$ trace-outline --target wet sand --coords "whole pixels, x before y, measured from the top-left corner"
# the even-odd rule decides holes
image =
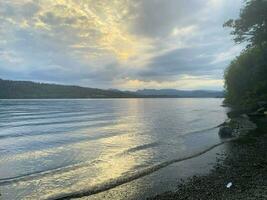
[[[267,199],[267,123],[267,119],[258,119],[257,121],[258,129],[239,139],[228,143],[228,151],[219,155],[217,159],[217,163],[208,175],[194,176],[181,182],[177,181],[177,186],[175,191],[163,193],[154,197],[149,198],[149,200],[176,200],[185,199],[189,200],[206,199],[218,200],[229,199],[255,199],[259,200]],[[225,186],[231,181],[232,185],[229,189]]]

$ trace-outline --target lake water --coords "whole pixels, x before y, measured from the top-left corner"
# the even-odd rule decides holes
[[[210,147],[220,142],[217,126],[227,118],[225,108],[221,107],[222,99],[91,99],[89,100],[0,100],[0,191],[2,199],[53,199],[74,194],[78,194],[82,191],[89,194],[98,191],[103,191],[157,170],[162,163],[193,155]]]

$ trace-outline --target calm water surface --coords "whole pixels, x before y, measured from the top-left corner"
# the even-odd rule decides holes
[[[0,100],[0,191],[3,199],[46,199],[59,197],[63,194],[70,194],[82,191],[92,191],[128,179],[163,162],[192,155],[219,142],[218,131],[216,127],[226,119],[225,108],[221,107],[222,99],[95,99],[91,100]]]

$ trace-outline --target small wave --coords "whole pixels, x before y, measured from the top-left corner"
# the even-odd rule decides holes
[[[140,151],[146,149],[155,147],[159,145],[161,143],[157,142],[153,142],[155,143],[150,143],[142,145],[137,146],[126,150],[116,155],[122,155],[135,152],[138,151]]]
[[[21,116],[35,116],[48,115],[55,114],[68,113],[64,111],[60,111],[44,112],[37,112],[39,111],[31,112],[19,111],[7,110],[9,111],[0,112],[0,115],[4,115],[4,116],[8,115],[12,115],[12,117]]]
[[[6,134],[0,134],[0,140],[3,139],[9,138],[28,137],[44,135],[52,135],[68,133],[77,129],[81,129],[80,130],[84,129],[102,127],[107,126],[112,124],[113,122],[114,121],[110,121],[98,119],[98,121],[88,120],[80,120],[81,123],[88,122],[88,124],[80,125],[77,123],[71,124],[73,123],[52,123],[48,125],[59,124],[66,125],[70,124],[72,126],[68,127],[67,126],[68,130],[67,131],[63,129],[64,130],[58,130],[44,131],[36,132],[18,133],[18,132]],[[14,126],[10,127],[4,127],[10,129],[14,128],[18,128],[17,126]],[[23,126],[22,124],[21,126]],[[1,126],[0,128],[1,130]]]
[[[75,192],[70,192],[62,193],[58,195],[51,196],[47,199],[52,200],[60,200],[72,198],[79,198],[92,195],[109,190],[118,186],[132,181],[150,174],[163,168],[175,163],[191,159],[199,156],[223,144],[233,140],[227,140],[216,144],[204,150],[192,155],[185,157],[175,159],[160,163],[138,171],[125,176],[110,180],[110,181],[103,184],[99,184],[93,187],[82,190]]]
[[[29,123],[14,125],[6,125],[0,126],[0,128],[17,127],[15,128],[21,127],[38,126],[53,125],[70,124],[80,123],[87,122],[95,121],[98,119],[90,118],[88,119],[80,119],[72,120],[58,121],[42,122]]]
[[[88,113],[57,113],[59,114],[39,115],[35,116],[31,116],[29,117],[24,115],[18,116],[12,116],[12,122],[19,122],[23,120],[24,121],[42,120],[46,119],[50,119],[65,118],[77,117],[88,116]],[[9,119],[4,120],[8,122],[11,120]],[[3,119],[0,120],[3,121]]]
[[[114,121],[99,121],[96,123],[86,124],[80,125],[82,124],[75,124],[74,122],[74,125],[70,123],[66,124],[68,123],[64,124],[68,126],[65,127],[69,130],[58,130],[58,128],[63,128],[61,127],[57,127],[50,131],[33,132],[25,133],[18,133],[0,134],[0,140],[3,139],[10,138],[27,137],[31,137],[43,135],[56,135],[60,133],[64,134],[67,133],[72,132],[70,131],[80,130],[92,128],[97,128],[101,127],[110,126],[114,124]],[[14,128],[18,128],[16,127],[11,127],[11,129]],[[0,129],[1,131],[1,127]]]
[[[27,133],[23,133],[7,134],[1,134],[0,136],[0,140],[2,139],[11,138],[26,137],[34,136],[49,135],[53,135],[64,134],[67,132],[64,130],[60,131],[56,131],[50,132],[52,133],[45,131],[47,132],[41,132],[37,133],[33,132]]]
[[[217,129],[219,126],[220,125],[217,126],[208,128],[194,131],[188,132],[181,135],[181,136],[193,134],[200,133],[207,131],[209,131]]]
[[[29,117],[30,116],[25,115],[17,116],[12,116],[8,118],[12,118],[12,123],[16,122],[27,121],[41,120],[50,119],[75,118],[82,117],[86,117],[90,119],[92,118],[107,117],[112,117],[112,115],[111,114],[97,113],[92,113],[84,112],[78,111],[80,112],[65,112],[55,113],[49,114],[51,113],[38,115],[35,114]],[[10,122],[10,119],[4,119],[6,120],[1,119],[4,117],[0,117],[2,122]]]
[[[71,165],[59,167],[52,168],[47,170],[48,169],[44,170],[36,171],[33,173],[24,174],[17,176],[5,178],[0,179],[0,186],[3,185],[11,184],[26,181],[31,180],[35,178],[41,178],[46,176],[55,174],[59,172],[61,172],[59,173],[71,171],[80,168],[86,167],[89,165],[98,164],[96,163],[103,162],[103,161],[98,159],[96,160],[86,162],[82,162]]]
[[[8,157],[8,160],[16,160],[30,157],[32,154],[36,158],[38,157],[35,155],[40,155],[40,157],[44,155],[43,153],[50,154],[49,150],[54,150],[53,154],[55,154],[56,153],[54,149],[58,149],[56,148],[62,149],[62,146],[60,145],[64,144],[65,146],[64,145],[65,149],[67,146],[65,145],[70,145],[72,146],[82,144],[89,144],[87,143],[95,140],[99,140],[109,138],[116,136],[121,136],[127,134],[126,132],[114,132],[114,133],[102,135],[98,135],[88,136],[88,137],[76,140],[75,141],[73,140],[66,142],[66,141],[63,143],[59,143],[56,141],[52,148],[44,149],[40,149],[36,151],[30,150],[32,151],[24,151],[23,153],[19,153],[15,154],[12,156]],[[58,133],[61,134],[65,134],[65,132],[61,132],[63,133]],[[52,144],[53,140],[49,143]],[[0,180],[0,186],[1,184],[1,178]],[[50,134],[53,135],[58,135],[56,134]],[[0,160],[1,162],[1,158]],[[47,151],[44,151],[45,150]]]

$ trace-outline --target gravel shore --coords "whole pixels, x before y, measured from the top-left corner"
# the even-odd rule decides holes
[[[178,200],[182,199],[191,200],[236,200],[240,199],[259,200],[267,200],[267,120],[266,119],[259,119],[256,121],[258,128],[254,131],[243,137],[238,140],[232,141],[228,143],[229,151],[223,155],[218,155],[218,163],[208,175],[204,176],[195,176],[187,180],[180,182],[176,191],[164,193],[148,199],[151,200]],[[231,182],[232,186],[228,189],[226,185]]]

